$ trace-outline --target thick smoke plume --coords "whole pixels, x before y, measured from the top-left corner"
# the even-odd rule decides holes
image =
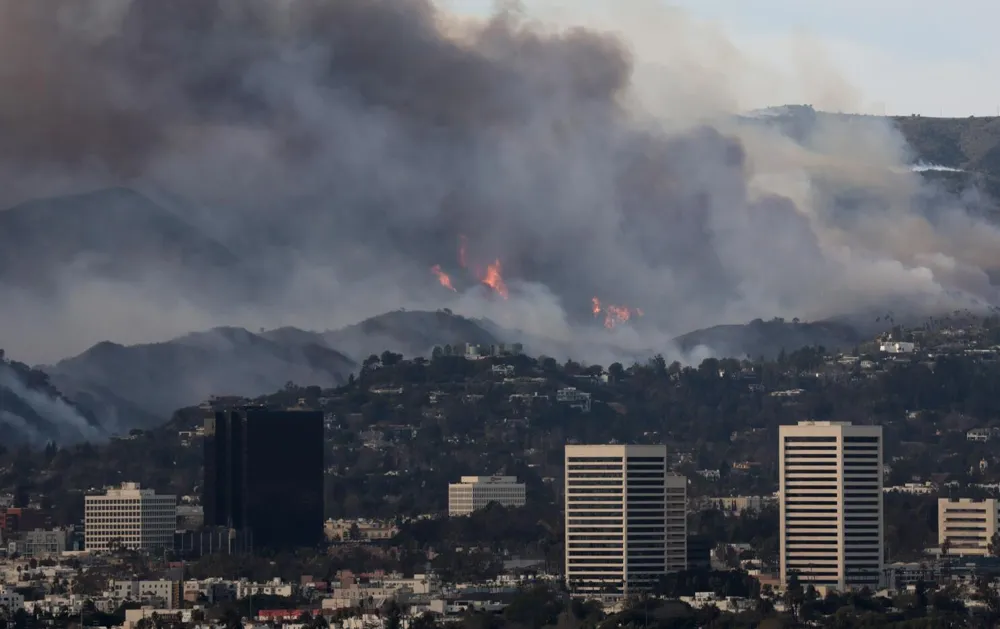
[[[17,430],[20,436],[37,445],[50,441],[70,442],[101,439],[104,434],[64,400],[53,396],[46,392],[28,387],[7,363],[0,362],[0,423]],[[46,422],[50,429],[45,433],[18,415],[11,412],[7,407],[13,403],[11,396],[17,399],[18,403],[26,405],[31,411]]]
[[[211,283],[164,273],[125,280],[75,265],[60,272],[56,290],[39,297],[20,290],[0,308],[0,324],[17,333],[4,341],[13,355],[48,361],[107,338],[120,342],[155,340],[215,324],[331,328],[397,307],[449,307],[575,347],[579,358],[599,357],[591,345],[661,351],[671,336],[711,324],[777,316],[811,319],[884,307],[926,309],[995,302],[998,294],[988,278],[999,264],[1000,233],[922,182],[899,135],[878,118],[822,117],[793,134],[736,118],[744,82],[733,77],[753,68],[731,44],[672,13],[661,13],[658,47],[640,47],[629,31],[544,27],[511,10],[479,23],[458,20],[423,0],[0,0],[0,187],[7,201],[124,184],[145,192],[241,258],[231,282]],[[593,298],[643,313],[608,333],[590,310]],[[854,98],[838,77],[809,77],[827,98]],[[483,285],[483,273],[499,260],[508,300]],[[450,291],[431,270],[436,264],[454,285]],[[137,235],[124,229],[114,237],[127,243]]]

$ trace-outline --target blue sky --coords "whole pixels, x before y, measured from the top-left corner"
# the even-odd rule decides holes
[[[1000,10],[1000,2],[987,0],[798,0],[522,0],[529,14],[548,22],[560,23],[568,16],[600,24],[624,10],[685,17],[698,25],[722,32],[731,44],[744,54],[781,72],[798,63],[801,78],[801,42],[808,41],[811,53],[822,55],[822,65],[857,92],[842,108],[875,113],[939,115],[953,116],[996,115],[1000,104],[1000,39],[995,36]],[[486,16],[494,5],[493,0],[437,0],[440,4],[467,16]],[[793,77],[773,97],[805,100],[816,88],[798,90]],[[749,95],[739,101],[747,106],[768,104],[764,95]]]

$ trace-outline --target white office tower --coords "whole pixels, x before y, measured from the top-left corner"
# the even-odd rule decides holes
[[[866,586],[874,588],[879,586],[884,564],[883,536],[882,463],[882,426],[863,426],[842,422],[805,421],[792,426],[781,426],[779,430],[780,520],[780,568],[782,584],[787,584],[793,573],[802,585],[824,586],[842,591]]]
[[[518,482],[515,476],[462,476],[460,483],[453,483],[449,485],[449,516],[466,516],[477,510],[482,509],[493,503],[506,507],[520,507],[526,504],[526,485]]]
[[[998,499],[973,499],[967,498],[957,499],[939,498],[938,503],[939,545],[943,548],[946,544],[948,556],[986,556],[990,554],[990,546],[993,537],[998,531]]]
[[[138,550],[153,550],[173,547],[176,524],[176,495],[159,495],[149,489],[141,489],[139,483],[123,483],[120,488],[110,489],[103,495],[85,496],[85,546],[88,551],[106,551],[118,548]]]
[[[684,520],[686,481],[681,477],[668,474],[666,445],[592,445],[588,446],[565,446],[565,577],[567,586],[574,595],[613,600],[650,588],[665,572],[683,569],[682,552],[686,555],[686,528]]]

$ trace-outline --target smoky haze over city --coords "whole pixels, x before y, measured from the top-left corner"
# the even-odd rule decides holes
[[[547,24],[515,7],[479,21],[459,18],[423,0],[48,0],[0,0],[0,200],[5,208],[46,197],[118,188],[97,199],[103,216],[86,256],[63,260],[58,250],[84,229],[46,206],[21,205],[21,223],[44,216],[48,233],[29,259],[4,257],[0,326],[11,331],[4,348],[24,361],[55,361],[106,339],[121,343],[156,341],[218,325],[331,329],[389,310],[447,308],[543,339],[584,360],[669,349],[669,339],[698,327],[779,316],[806,320],[883,311],[923,313],[995,304],[1000,235],[974,191],[958,196],[943,192],[911,169],[914,159],[900,134],[884,118],[823,115],[795,132],[739,115],[746,66],[735,47],[716,37],[692,48],[701,27],[666,9],[648,18],[664,26],[662,41],[652,52],[626,22],[603,30]],[[826,86],[816,109],[852,99],[850,84],[817,63],[809,82]]]

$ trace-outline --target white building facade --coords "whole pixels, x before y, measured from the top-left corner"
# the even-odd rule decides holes
[[[938,503],[938,517],[939,547],[946,548],[949,556],[989,556],[992,539],[998,531],[998,506],[1000,502],[996,499],[975,499],[965,498],[957,499],[939,498]]]
[[[565,576],[567,587],[576,595],[615,600],[650,589],[666,572],[684,569],[686,562],[686,478],[667,472],[667,451],[665,445],[570,445],[565,448]]]
[[[104,495],[85,496],[85,548],[91,551],[108,551],[118,547],[136,550],[154,550],[172,547],[176,525],[176,495],[157,495],[152,489],[142,489],[138,483],[123,483],[120,488],[108,490]]]
[[[520,507],[525,505],[526,497],[525,484],[518,482],[516,477],[510,476],[462,476],[460,483],[453,483],[449,485],[449,516],[466,516],[493,503],[506,507]]]
[[[864,587],[876,588],[881,582],[884,567],[883,474],[883,446],[881,426],[864,426],[841,422],[806,421],[779,428],[780,560],[781,583],[786,586],[793,574],[802,585],[826,586],[841,591]]]

